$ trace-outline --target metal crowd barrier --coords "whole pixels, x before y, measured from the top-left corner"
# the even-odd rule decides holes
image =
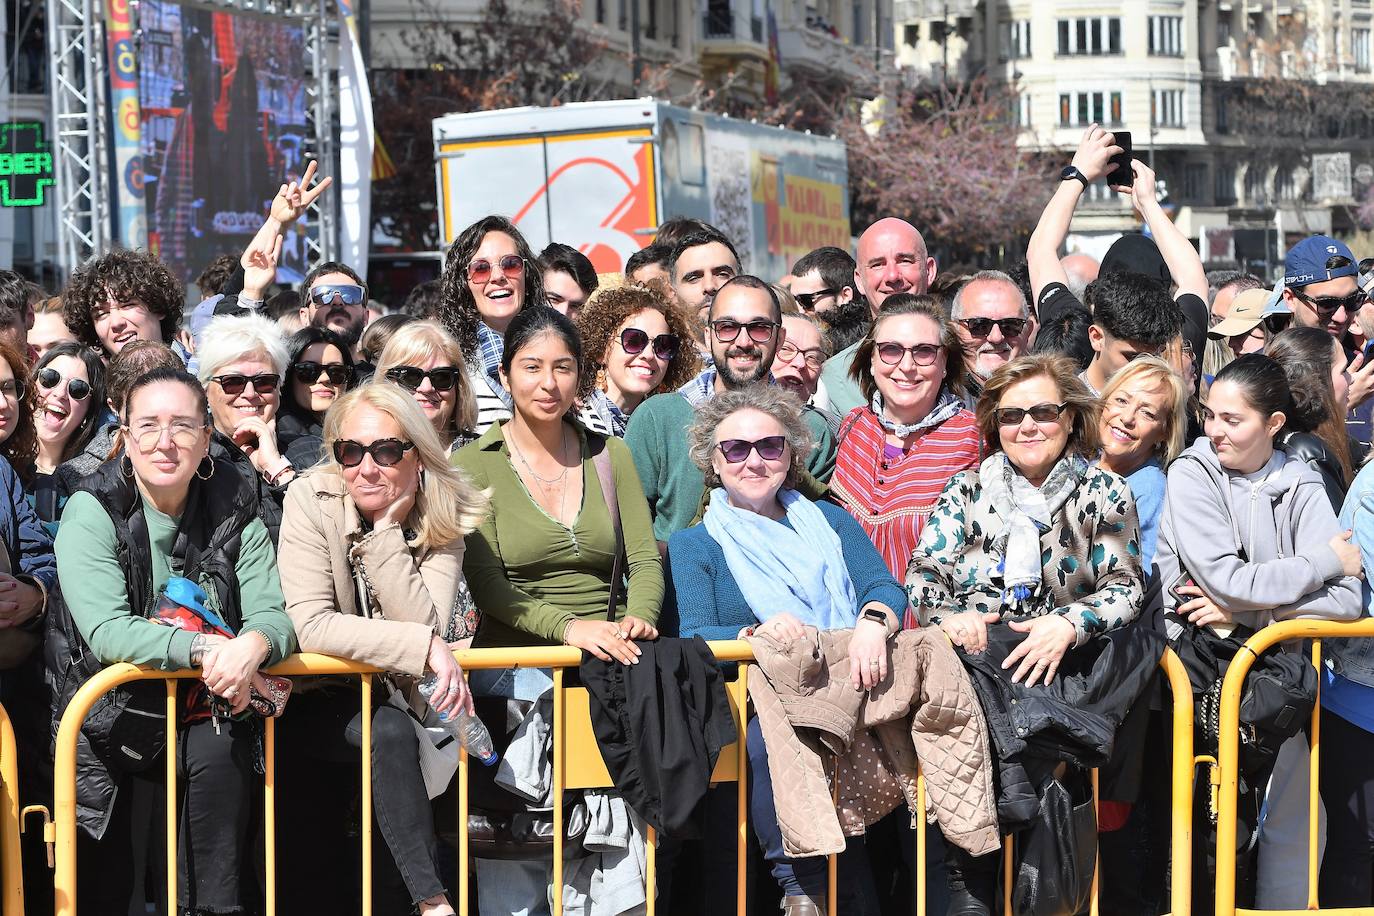
[[[1213,778],[1214,791],[1219,792],[1216,851],[1216,916],[1246,916],[1263,913],[1269,916],[1285,916],[1284,911],[1238,909],[1236,905],[1236,820],[1238,805],[1239,752],[1239,716],[1244,677],[1260,654],[1275,644],[1294,639],[1311,639],[1311,663],[1317,669],[1319,689],[1310,725],[1308,855],[1305,863],[1307,874],[1307,902],[1304,910],[1288,911],[1288,916],[1313,912],[1374,914],[1374,907],[1321,909],[1318,898],[1320,798],[1319,794],[1321,646],[1322,638],[1374,637],[1374,617],[1348,622],[1308,619],[1283,621],[1266,626],[1253,635],[1229,665],[1223,684],[1219,722],[1220,737],[1217,771]]]
[[[465,671],[517,667],[553,668],[554,694],[553,787],[554,842],[551,885],[561,889],[563,882],[564,790],[613,785],[595,742],[586,689],[564,686],[564,671],[581,663],[581,651],[570,647],[463,650],[454,654]],[[76,746],[81,724],[97,699],[116,686],[136,681],[165,680],[169,748],[175,747],[178,724],[177,680],[198,677],[198,670],[168,672],[117,663],[96,674],[73,698],[59,726],[55,762],[55,905],[57,916],[77,914]],[[1193,768],[1192,695],[1184,669],[1171,651],[1160,661],[1172,689],[1174,758],[1172,771],[1171,892],[1174,916],[1188,916],[1190,899],[1192,775]],[[747,914],[747,757],[746,744],[747,676],[753,652],[743,640],[711,643],[718,661],[739,663],[737,679],[726,684],[740,740],[722,752],[711,782],[738,782],[736,913]],[[6,790],[3,814],[5,914],[23,913],[16,824],[13,739],[7,720],[0,717],[0,770]],[[266,720],[264,742],[265,913],[276,916],[275,720]],[[324,655],[302,654],[290,657],[270,670],[278,675],[360,675],[362,709],[371,708],[374,669]],[[453,903],[460,916],[469,914],[468,759],[460,752],[457,780],[459,885]],[[362,914],[372,914],[372,822],[371,753],[361,753]],[[178,823],[176,754],[166,753],[166,895],[171,907],[178,896],[176,858]],[[927,831],[924,780],[918,776],[916,916],[925,916]],[[646,883],[655,887],[655,839],[651,827],[646,838]],[[836,914],[836,856],[829,857],[828,913]],[[362,716],[361,748],[371,747],[371,716]],[[562,916],[562,893],[553,894],[553,916]],[[654,893],[647,894],[647,916],[655,914]],[[1091,913],[1098,914],[1097,882],[1095,877]],[[1007,913],[1011,913],[1009,880]]]
[[[11,721],[4,707],[0,704],[0,879],[3,883],[3,891],[0,895],[0,905],[5,916],[19,916],[24,913],[23,879],[20,840],[21,825],[18,792],[17,746]]]

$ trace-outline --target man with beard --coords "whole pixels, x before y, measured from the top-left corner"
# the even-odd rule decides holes
[[[350,348],[354,360],[361,360],[358,345],[367,322],[368,289],[354,270],[341,262],[325,261],[317,265],[305,278],[303,287],[306,291],[305,300],[300,309],[302,323],[327,329],[336,332]]]
[[[972,410],[986,380],[995,369],[1026,353],[1029,326],[1028,305],[1018,286],[1006,273],[987,269],[971,276],[954,296],[951,305],[951,315],[964,350],[969,390],[966,394],[966,403]]]
[[[738,389],[767,379],[778,348],[785,340],[779,301],[767,283],[751,275],[739,275],[724,283],[713,297],[708,314],[707,334],[714,365],[675,392],[654,395],[638,407],[632,416],[625,439],[633,457],[654,519],[655,535],[661,546],[672,533],[690,526],[703,497],[703,475],[691,460],[685,429],[693,423],[696,409],[719,392]],[[803,412],[816,444],[807,460],[808,471],[820,481],[828,480],[834,465],[836,443],[823,417],[814,410]]]

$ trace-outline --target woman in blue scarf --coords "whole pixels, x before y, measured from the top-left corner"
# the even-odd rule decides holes
[[[850,658],[855,688],[868,690],[887,676],[887,639],[897,632],[907,597],[858,523],[843,509],[828,503],[812,503],[792,488],[812,443],[797,400],[778,387],[758,385],[717,395],[703,405],[690,432],[692,458],[704,472],[710,499],[703,523],[671,536],[668,555],[681,635],[727,640],[763,632],[783,641],[802,638],[804,625],[824,630],[853,629]],[[823,916],[827,862],[822,858],[791,860],[783,855],[764,743],[755,720],[749,728],[752,821],[782,892],[784,916]],[[859,840],[841,858],[842,871],[855,866],[856,873],[840,881],[841,909],[845,914],[874,912],[864,888],[871,879]]]

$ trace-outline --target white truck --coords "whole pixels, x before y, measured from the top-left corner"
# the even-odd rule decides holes
[[[445,248],[468,225],[493,212],[511,218],[537,252],[552,240],[571,245],[588,255],[599,273],[620,272],[629,255],[652,242],[660,223],[672,217],[697,217],[716,225],[735,243],[745,270],[773,280],[787,273],[795,259],[821,245],[851,248],[846,150],[842,141],[686,109],[650,99],[578,103],[549,108],[528,107],[444,116],[433,120],[440,221]]]

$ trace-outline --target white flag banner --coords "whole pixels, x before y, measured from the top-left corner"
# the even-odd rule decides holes
[[[340,258],[366,281],[369,255],[371,170],[374,147],[373,109],[365,66],[362,58],[352,0],[337,0],[341,19],[339,57],[339,105],[340,121],[339,174],[341,211],[339,232]]]

